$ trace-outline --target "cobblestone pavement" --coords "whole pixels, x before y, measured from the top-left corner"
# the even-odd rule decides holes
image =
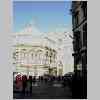
[[[31,95],[26,93],[24,96],[21,92],[15,91],[14,90],[13,97],[13,98],[20,99],[71,99],[72,98],[72,94],[70,88],[68,86],[64,87],[63,87],[61,83],[57,82],[52,83],[48,82],[50,83],[40,82],[35,83],[37,84],[33,84],[32,89],[32,94]]]

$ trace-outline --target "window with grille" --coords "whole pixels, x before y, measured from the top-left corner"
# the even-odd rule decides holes
[[[75,50],[78,51],[80,50],[81,46],[81,40],[80,31],[78,31],[76,32],[75,33],[74,37],[75,41]]]
[[[83,15],[84,18],[87,18],[87,1],[83,1],[82,5]]]
[[[86,46],[87,48],[87,22],[84,26],[83,24],[83,46]]]

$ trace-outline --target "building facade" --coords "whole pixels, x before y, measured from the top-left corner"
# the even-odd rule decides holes
[[[14,64],[16,68],[15,71],[16,72],[23,74],[35,76],[41,76],[46,74],[53,75],[61,75],[61,70],[60,72],[56,71],[62,68],[63,68],[60,63],[60,66],[57,61],[57,54],[56,50],[50,48],[50,47],[38,45],[29,45],[23,44],[19,44],[14,46],[15,49],[13,53]]]
[[[82,87],[80,91],[82,92],[80,97],[82,98],[86,98],[87,92],[87,84],[86,86],[87,82],[87,1],[72,1],[72,10],[71,8],[72,15],[73,35],[73,45],[74,53],[72,54],[74,58],[74,71],[76,75],[77,73],[76,77],[79,76],[77,77],[81,77],[82,81],[82,84],[80,84],[80,87]]]
[[[87,71],[87,1],[73,1],[72,4],[72,17],[73,33],[73,42],[74,54],[73,52],[74,60],[74,70],[77,71],[77,70],[82,71]]]

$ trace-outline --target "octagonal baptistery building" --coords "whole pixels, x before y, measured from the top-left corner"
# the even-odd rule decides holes
[[[41,76],[46,74],[53,75],[62,75],[62,71],[63,65],[61,67],[61,63],[59,66],[59,62],[57,60],[57,50],[54,48],[55,46],[51,44],[46,40],[42,38],[35,38],[37,37],[29,39],[30,40],[32,40],[32,42],[27,42],[26,40],[24,41],[20,41],[20,36],[16,35],[18,36],[16,37],[18,41],[15,41],[15,44],[13,46],[13,64],[15,68],[14,71],[16,73],[21,73],[19,74],[30,76],[28,75],[37,76]],[[61,70],[61,71],[60,72],[57,70]]]

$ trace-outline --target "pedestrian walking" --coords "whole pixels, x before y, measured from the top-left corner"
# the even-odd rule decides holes
[[[27,78],[27,84],[26,91],[27,95],[31,95],[32,93],[32,76],[29,76],[28,80]]]
[[[22,77],[22,92],[25,96],[25,92],[27,85],[27,77],[28,76],[24,75]]]
[[[33,84],[37,83],[36,82],[36,79],[34,75],[33,80]]]
[[[62,83],[64,88],[66,85],[66,77],[63,77],[63,82]]]
[[[30,94],[32,94],[32,76],[29,76],[29,80],[30,86]]]

